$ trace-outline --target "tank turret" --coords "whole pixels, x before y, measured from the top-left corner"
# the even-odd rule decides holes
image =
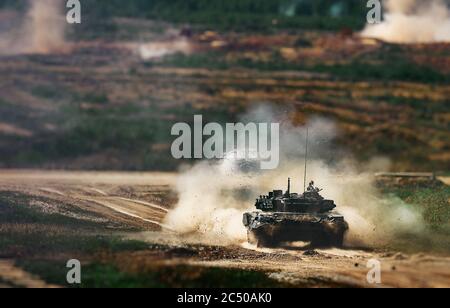
[[[257,209],[267,212],[278,212],[301,213],[325,213],[333,210],[336,206],[333,200],[325,200],[320,194],[321,190],[312,186],[313,182],[303,194],[291,193],[290,186],[291,188],[291,180],[288,178],[288,187],[285,193],[281,190],[275,190],[257,199],[255,205]]]

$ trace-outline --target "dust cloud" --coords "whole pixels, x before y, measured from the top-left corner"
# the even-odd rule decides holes
[[[349,154],[333,146],[333,141],[338,134],[338,129],[332,122],[321,118],[311,119],[304,127],[296,127],[290,124],[286,114],[267,107],[261,107],[245,115],[242,119],[247,120],[282,123],[280,131],[281,163],[278,169],[270,171],[262,171],[248,167],[252,163],[235,160],[233,155],[219,162],[203,161],[188,169],[180,176],[176,187],[179,195],[179,201],[176,207],[168,213],[164,223],[183,235],[197,235],[210,242],[226,244],[241,244],[247,240],[246,230],[242,223],[242,215],[245,211],[254,210],[254,202],[257,197],[274,189],[286,189],[288,176],[293,179],[293,191],[303,193],[304,156],[306,127],[310,133],[309,145],[311,158],[308,163],[307,181],[314,180],[316,185],[324,189],[322,195],[326,198],[335,200],[339,212],[344,214],[350,226],[350,231],[346,240],[346,245],[360,245],[373,246],[387,243],[400,232],[421,232],[424,225],[421,213],[399,199],[382,196],[378,193],[374,185],[373,171],[382,171],[389,167],[389,160],[382,158],[375,158],[363,165],[354,161]]]
[[[377,38],[386,41],[396,43],[421,43],[444,42],[450,41],[450,12],[447,2],[440,0],[420,1],[422,0],[387,0],[385,3],[385,19],[381,24],[369,25],[361,34],[366,37]]]
[[[0,34],[0,54],[6,55],[25,54],[45,54],[57,52],[63,52],[67,50],[67,44],[65,40],[65,36],[66,24],[65,15],[62,9],[65,1],[57,0],[31,0],[27,3],[29,8],[26,14],[16,17],[19,21],[15,21],[18,25],[12,29],[9,29],[7,33]]]
[[[153,60],[158,60],[170,55],[179,54],[183,54],[188,55],[192,52],[192,48],[190,43],[188,39],[184,38],[178,38],[168,41],[147,43],[145,44],[141,44],[138,49],[138,52],[142,60],[146,61]]]

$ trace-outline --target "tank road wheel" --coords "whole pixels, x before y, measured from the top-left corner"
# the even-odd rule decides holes
[[[259,248],[272,248],[276,246],[275,242],[274,241],[271,237],[271,236],[265,233],[266,232],[256,231],[248,231],[248,242],[253,245],[255,245]]]
[[[313,235],[315,236],[311,239],[311,246],[318,248],[324,247],[328,247],[330,246],[330,242],[328,237],[326,233],[324,232],[319,232]]]
[[[335,234],[330,235],[330,245],[334,247],[341,248],[343,247],[344,241],[345,233],[341,232],[343,233]]]
[[[345,232],[334,233],[320,232],[318,235],[317,233],[313,239],[312,238],[311,245],[314,247],[333,247],[342,248],[344,243]]]
[[[335,246],[336,247],[341,248],[344,246],[344,242],[345,236],[349,228],[347,223],[345,222],[339,225],[339,226],[334,232],[330,234],[330,239],[331,245]]]

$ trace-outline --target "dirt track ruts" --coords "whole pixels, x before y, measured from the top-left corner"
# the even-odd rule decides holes
[[[169,259],[157,260],[167,265],[186,264],[260,270],[270,273],[270,276],[281,281],[289,281],[302,286],[399,287],[450,287],[450,258],[446,256],[439,256],[424,254],[408,255],[397,252],[375,251],[355,248],[318,250],[312,256],[305,249],[257,249],[248,245],[240,246],[223,246],[218,250],[222,252],[197,256],[178,257],[174,260]],[[176,174],[152,173],[44,172],[6,171],[0,171],[0,191],[15,191],[31,196],[44,197],[53,201],[55,205],[64,204],[102,215],[110,220],[134,226],[149,233],[143,233],[140,239],[153,243],[176,247],[193,245],[205,247],[200,251],[207,251],[212,244],[202,241],[201,237],[184,238],[165,229],[161,222],[171,205],[159,198],[159,193],[170,191],[176,181]],[[0,271],[0,282],[3,286],[32,285],[46,287],[45,283],[16,268],[11,261],[4,261],[0,265],[5,271]],[[368,285],[366,277],[368,272],[367,261],[374,258],[381,261],[382,267],[382,285]],[[146,252],[142,252],[144,258],[136,258],[135,254],[125,255],[125,259],[146,264],[150,257],[145,257]],[[21,277],[24,279],[11,281],[12,277]]]

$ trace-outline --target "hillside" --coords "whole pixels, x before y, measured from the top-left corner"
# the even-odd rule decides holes
[[[270,19],[270,31],[245,26],[245,31],[203,21],[186,25],[199,11],[213,17],[210,11],[219,9],[200,1],[197,7],[189,7],[189,1],[177,2],[181,19],[160,14],[159,19],[166,18],[172,22],[150,20],[153,12],[164,12],[164,3],[156,0],[153,7],[139,7],[147,1],[133,1],[128,8],[108,1],[90,11],[81,26],[67,28],[65,49],[42,54],[13,54],[1,56],[0,75],[8,77],[0,79],[0,152],[2,157],[0,167],[55,168],[81,169],[174,170],[181,164],[170,157],[170,126],[179,121],[191,121],[194,114],[203,113],[208,121],[230,122],[256,105],[262,103],[274,105],[288,113],[296,126],[317,115],[336,122],[340,132],[337,145],[363,162],[379,156],[391,158],[394,170],[427,170],[444,171],[450,169],[450,85],[450,45],[445,43],[400,45],[362,38],[348,27],[337,31],[322,31],[320,27],[284,27],[282,19]],[[227,1],[225,12],[245,12],[254,9],[253,17],[269,16],[274,9],[272,1],[261,1],[259,7],[246,6],[246,1]],[[309,21],[298,11],[288,20]],[[12,10],[2,14],[13,20],[18,17]],[[351,17],[357,13],[343,10]]]

